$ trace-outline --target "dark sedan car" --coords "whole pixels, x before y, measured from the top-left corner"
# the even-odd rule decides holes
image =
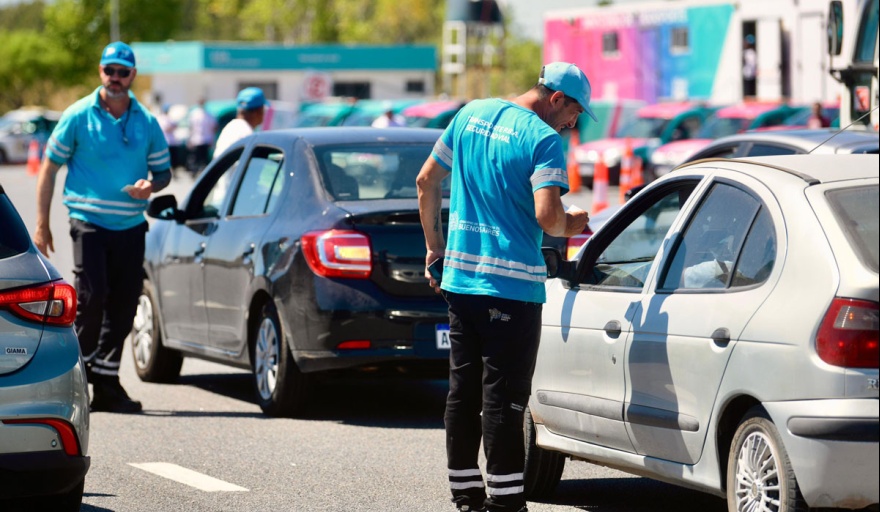
[[[403,369],[414,374],[445,375],[448,370],[447,306],[423,278],[426,249],[419,217],[415,178],[441,132],[437,130],[400,128],[385,129],[341,127],[277,130],[258,133],[238,142],[208,166],[179,208],[173,196],[154,197],[148,213],[161,220],[152,224],[147,240],[146,278],[131,342],[137,373],[144,381],[169,382],[178,377],[183,356],[195,356],[251,370],[259,404],[268,416],[292,416],[301,412],[307,401],[309,385],[318,372],[340,369]]]

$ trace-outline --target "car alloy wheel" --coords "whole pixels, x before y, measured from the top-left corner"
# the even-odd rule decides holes
[[[758,406],[751,409],[739,426],[734,436],[728,461],[727,494],[728,508],[729,512],[805,512],[807,508],[801,496],[794,472],[777,430],[772,421],[762,407]]]
[[[153,326],[154,321],[152,304],[148,296],[141,294],[138,300],[138,304],[133,323],[132,340],[132,348],[134,360],[137,368],[141,370],[148,367],[151,361],[154,338]]]
[[[165,383],[174,382],[178,379],[184,358],[180,352],[164,347],[159,318],[160,311],[155,301],[150,282],[145,280],[142,291],[138,299],[138,304],[132,326],[130,337],[131,351],[135,365],[135,370],[139,378],[144,382]]]
[[[267,401],[271,400],[277,384],[279,357],[279,348],[280,342],[274,319],[264,316],[258,328],[254,354],[254,370],[257,389],[262,400]]]

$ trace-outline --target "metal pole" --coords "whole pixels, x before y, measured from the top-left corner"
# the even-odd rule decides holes
[[[110,36],[111,42],[120,41],[119,26],[119,5],[118,0],[111,0],[111,5]]]

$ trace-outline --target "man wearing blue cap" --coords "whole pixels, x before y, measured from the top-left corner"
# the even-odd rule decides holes
[[[237,97],[237,117],[228,123],[223,129],[216,143],[214,153],[215,158],[221,155],[231,145],[241,139],[253,133],[255,128],[263,123],[267,102],[262,89],[255,87],[249,87],[240,91]]]
[[[147,224],[143,213],[150,195],[166,187],[171,179],[169,150],[159,123],[135,98],[129,90],[136,75],[135,56],[128,44],[114,41],[103,49],[99,67],[102,86],[66,109],[50,138],[37,180],[37,224],[34,235],[35,246],[47,257],[54,248],[50,223],[50,206],[58,170],[66,164],[68,168],[62,198],[69,211],[70,231],[73,241],[75,285],[77,293],[76,329],[89,381],[93,386],[91,409],[95,411],[140,412],[141,403],[130,398],[120,384],[118,375],[124,340],[129,333],[143,284],[143,264]]]
[[[467,104],[444,131],[417,177],[421,222],[425,233],[427,249],[426,265],[443,258],[442,283],[426,272],[430,285],[443,294],[449,304],[450,378],[445,416],[448,476],[453,501],[460,511],[526,511],[524,472],[523,414],[528,402],[539,340],[547,270],[540,248],[543,233],[569,237],[582,232],[589,220],[585,211],[566,212],[560,198],[569,188],[560,130],[574,126],[581,112],[596,120],[590,108],[590,84],[583,72],[573,64],[558,62],[545,65],[536,86],[511,101],[499,99],[476,100]],[[441,217],[441,182],[452,173],[448,234],[445,238]],[[481,439],[486,457],[486,482],[477,461]]]

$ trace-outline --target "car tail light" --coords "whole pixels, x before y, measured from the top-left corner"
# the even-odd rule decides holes
[[[6,309],[27,320],[61,326],[69,326],[73,324],[76,313],[76,293],[74,288],[66,282],[60,281],[37,286],[4,291],[0,292],[0,309]]]
[[[878,335],[880,327],[880,307],[876,302],[835,297],[825,315],[816,337],[816,346],[819,357],[828,364],[851,368],[880,368],[880,362],[878,348]]]
[[[566,245],[566,249],[565,260],[572,260],[583,245],[593,234],[592,230],[587,226],[582,233],[568,238]]]
[[[354,231],[341,230],[313,231],[302,236],[302,247],[304,255],[309,266],[316,274],[324,277],[369,278],[371,273],[371,250],[369,238],[365,234]]]
[[[40,424],[49,426],[55,429],[58,433],[64,450],[67,455],[76,456],[81,454],[79,442],[74,429],[71,424],[63,420],[51,418],[29,418],[27,419],[12,419],[2,420],[2,423],[11,425],[20,424]]]

